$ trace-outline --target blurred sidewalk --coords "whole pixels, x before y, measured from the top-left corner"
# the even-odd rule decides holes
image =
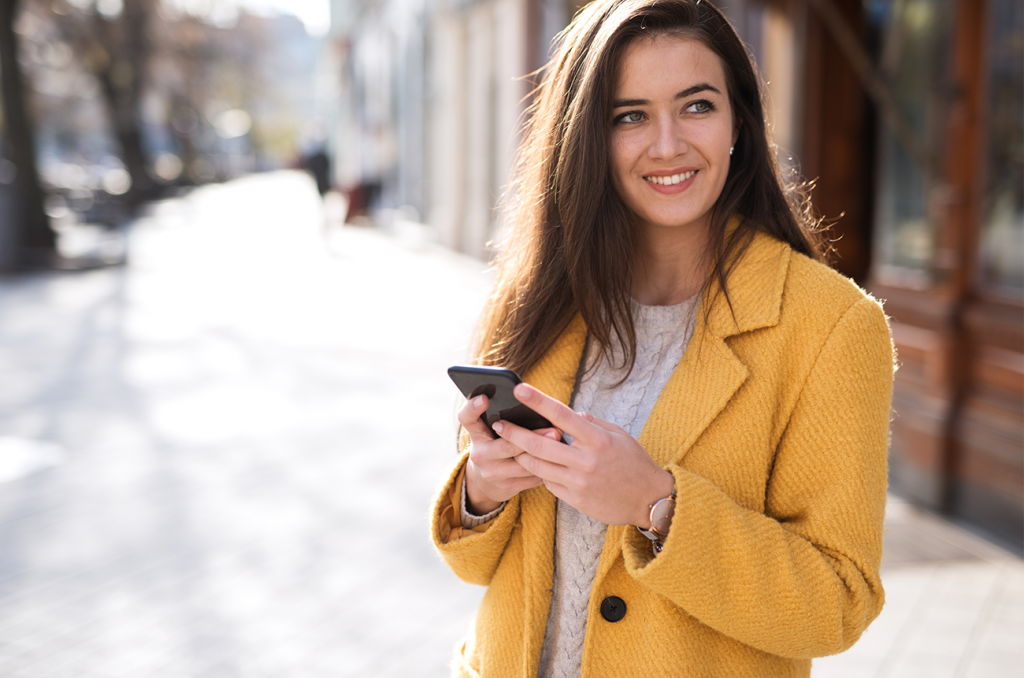
[[[455,391],[444,368],[465,358],[467,341],[490,282],[481,263],[432,246],[418,234],[395,237],[370,229],[327,225],[313,182],[302,174],[280,172],[198,189],[184,198],[159,204],[130,233],[128,266],[0,279],[0,676],[30,678],[69,676],[332,677],[445,677],[451,650],[468,625],[483,589],[462,584],[441,564],[428,541],[426,517],[433,490],[453,460]],[[884,574],[888,605],[860,643],[843,655],[815,662],[814,678],[934,676],[1024,676],[1024,562],[943,521],[892,499]]]
[[[159,204],[130,233],[128,267],[0,279],[0,478],[0,636],[0,677],[191,676],[200,677],[443,676],[455,642],[465,630],[483,590],[459,583],[441,563],[429,543],[426,518],[434,489],[455,458],[453,416],[457,393],[444,370],[465,357],[468,336],[485,294],[484,264],[436,249],[414,249],[371,229],[325,229],[320,199],[309,177],[281,172],[198,189],[183,199]]]
[[[855,646],[845,653],[815,661],[812,678],[1024,678],[1024,560],[940,518],[916,509],[890,494],[887,511],[882,578],[886,594],[886,606]]]

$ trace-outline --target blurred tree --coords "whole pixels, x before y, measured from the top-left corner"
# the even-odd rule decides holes
[[[136,206],[165,186],[204,183],[291,163],[299,134],[310,116],[317,45],[295,16],[255,16],[239,10],[228,0],[207,0],[201,13],[193,14],[166,0],[18,0],[23,77],[35,114],[38,169],[44,189],[53,194],[46,204],[53,216],[116,225],[124,220],[124,208]]]
[[[100,11],[98,1],[93,8],[93,18],[99,43],[92,47],[93,62],[88,64],[96,75],[111,115],[115,133],[122,149],[122,160],[132,179],[132,187],[128,194],[129,203],[136,204],[149,195],[154,185],[149,174],[147,158],[143,148],[141,129],[141,104],[150,53],[148,35],[151,16],[155,14],[156,0],[126,0],[121,16],[109,16]]]
[[[209,82],[209,73],[219,70],[220,58],[213,39],[216,30],[196,16],[182,15],[166,23],[157,39],[156,61],[160,79],[158,86],[168,98],[171,125],[180,154],[182,165],[181,182],[189,184],[203,183],[216,177],[210,158],[216,152],[209,143],[212,135],[208,113],[214,94]]]
[[[213,25],[197,16],[183,15],[164,22],[154,44],[154,83],[171,108],[170,120],[181,154],[184,180],[190,183],[227,178],[252,167],[238,167],[239,155],[249,155],[259,151],[259,136],[228,124],[239,118],[238,111],[244,111],[254,133],[262,103],[271,100],[276,91],[267,86],[263,70],[267,61],[280,57],[266,33],[267,19],[240,12],[233,23],[226,27]]]
[[[37,168],[34,129],[27,108],[23,75],[18,56],[18,36],[13,27],[19,7],[19,0],[0,0],[0,73],[2,77],[2,88],[5,131],[16,173],[14,180],[14,195],[16,202],[16,232],[14,240],[18,251],[12,259],[18,266],[34,266],[46,263],[56,251],[56,237],[44,208],[44,193],[41,187]]]
[[[128,202],[136,204],[168,181],[193,184],[237,175],[237,148],[246,144],[231,143],[217,117],[236,109],[252,110],[253,102],[266,97],[261,70],[274,56],[262,29],[268,19],[252,17],[242,11],[226,28],[210,22],[210,17],[191,14],[157,0],[34,0],[50,8],[63,36],[88,72],[96,78],[109,111],[112,132],[121,147],[121,159],[133,182]],[[181,170],[173,179],[165,161],[167,148],[156,148],[154,158],[147,157],[144,130],[147,101],[152,122],[154,108],[161,111],[154,116],[173,134],[176,147],[173,151]],[[207,11],[231,8],[230,3],[213,0],[207,3]]]
[[[151,51],[150,29],[160,0],[95,0],[72,2],[64,0],[48,2],[65,38],[90,72],[95,76],[110,116],[112,130],[121,150],[121,159],[131,178],[131,186],[125,198],[130,206],[136,206],[151,195],[155,185],[151,177],[141,130],[141,101],[146,88]]]

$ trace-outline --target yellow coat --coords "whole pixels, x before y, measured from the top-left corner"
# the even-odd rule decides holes
[[[714,306],[705,332],[700,326],[651,414],[639,440],[654,460],[673,474],[679,499],[664,551],[654,559],[649,542],[632,526],[609,526],[592,591],[582,661],[583,678],[676,676],[725,677],[809,676],[811,659],[849,649],[882,608],[883,592],[879,576],[887,477],[886,462],[894,362],[890,333],[882,307],[849,280],[766,235],[759,235],[730,275],[730,293],[735,319],[722,296]],[[451,527],[451,499],[466,459],[465,453],[435,503],[431,531],[440,554],[461,579],[488,587],[472,629],[455,660],[454,675],[488,678],[533,678],[538,668],[551,596],[556,499],[542,486],[521,493],[479,534]],[[578,317],[524,379],[565,403],[569,401],[587,330]],[[625,617],[614,624],[602,618],[599,604],[610,595],[626,601]]]

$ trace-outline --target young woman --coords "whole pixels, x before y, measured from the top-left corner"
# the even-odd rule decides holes
[[[568,26],[544,75],[523,148],[512,195],[514,222],[482,328],[478,362],[508,367],[526,376],[515,395],[561,430],[529,431],[508,423],[494,425],[495,439],[479,418],[488,402],[480,395],[459,410],[464,453],[434,506],[433,534],[438,550],[460,578],[489,587],[456,663],[456,676],[809,676],[811,658],[848,649],[882,608],[883,593],[879,577],[893,355],[887,322],[879,304],[824,264],[808,206],[783,187],[767,138],[758,80],[743,45],[719,11],[703,0],[596,0]]]

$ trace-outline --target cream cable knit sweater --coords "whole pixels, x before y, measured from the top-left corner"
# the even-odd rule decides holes
[[[637,439],[659,396],[686,349],[693,331],[695,316],[692,299],[674,306],[644,306],[634,302],[633,311],[637,340],[637,354],[635,363],[626,380],[616,387],[625,371],[611,366],[622,362],[621,346],[613,346],[612,360],[602,360],[598,346],[587,343],[587,365],[598,365],[580,384],[572,402],[573,408],[619,425]],[[553,593],[538,674],[539,678],[578,678],[580,674],[589,598],[605,539],[606,525],[583,514],[562,501],[557,503],[555,558]],[[484,516],[474,516],[466,511],[465,490],[463,486],[461,521],[464,527],[473,527],[494,518],[505,505]]]

